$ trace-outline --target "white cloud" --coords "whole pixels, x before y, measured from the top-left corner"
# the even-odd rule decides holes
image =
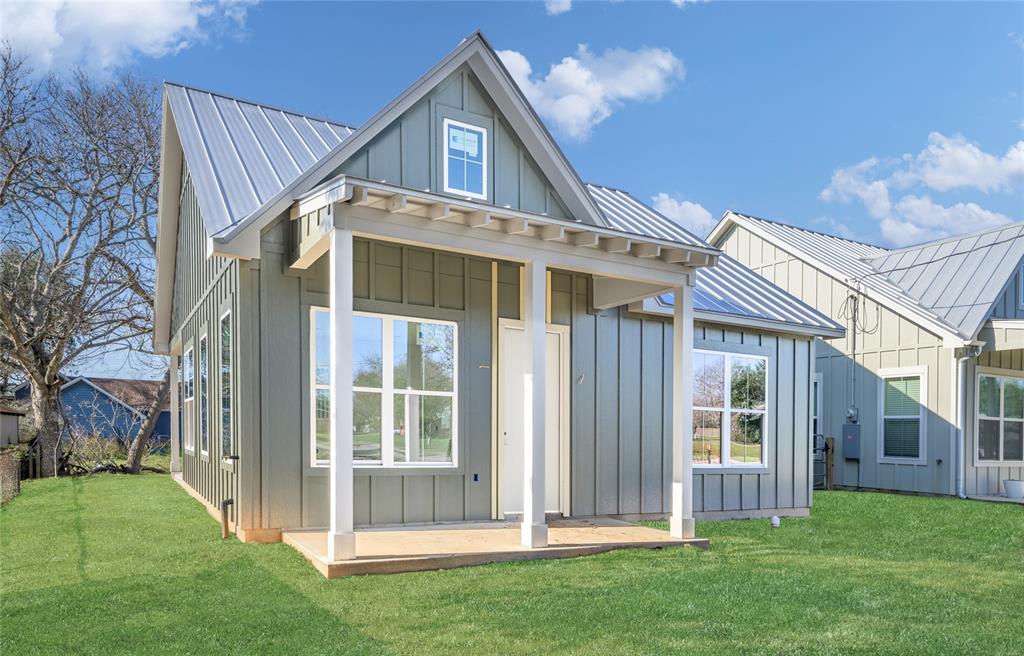
[[[685,76],[684,64],[667,49],[643,48],[633,51],[620,48],[607,49],[599,55],[593,54],[585,44],[579,44],[575,56],[568,56],[552,66],[544,77],[534,77],[531,65],[524,55],[516,51],[506,50],[498,53],[507,68],[540,115],[571,139],[585,141],[595,126],[606,119],[626,101],[653,101],[661,98],[672,83]]]
[[[571,8],[572,0],[545,0],[545,9],[549,15],[556,15],[568,12]]]
[[[146,2],[85,2],[70,0],[41,0],[37,1],[5,0],[0,6],[0,37],[29,59],[37,70],[44,71],[77,65],[96,71],[104,71],[125,64],[135,56],[159,57],[178,52],[206,39],[214,31],[244,28],[246,13],[254,0],[154,0]]]
[[[986,153],[975,143],[970,142],[961,135],[947,136],[933,131],[928,138],[928,145],[915,156],[905,155],[903,159],[906,165],[905,169],[896,171],[892,178],[894,183],[902,187],[908,187],[918,182],[933,190],[942,191],[966,187],[973,187],[985,192],[1010,189],[1017,180],[1024,179],[1024,140],[1011,145],[1002,157]]]
[[[972,202],[960,202],[946,207],[919,190],[946,191],[968,189],[986,193],[999,191],[1012,192],[1024,178],[1024,140],[1011,145],[1002,157],[986,153],[976,144],[959,135],[948,137],[939,133],[931,133],[928,138],[928,145],[917,154],[907,154],[898,159],[883,160],[874,156],[852,166],[834,170],[829,186],[818,197],[825,202],[861,202],[870,216],[878,221],[883,238],[896,245],[905,245],[995,226],[1012,220],[1009,216],[987,210]],[[900,191],[918,190],[918,193],[907,193],[894,200],[891,193],[895,190]]]
[[[691,232],[701,237],[708,235],[716,223],[710,212],[701,205],[684,199],[672,196],[664,192],[660,192],[651,198],[652,203],[655,210],[666,217],[678,223]]]
[[[673,5],[681,9],[685,9],[689,5],[704,3],[710,0],[670,0]]]

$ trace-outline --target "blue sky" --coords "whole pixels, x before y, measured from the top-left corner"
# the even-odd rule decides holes
[[[356,124],[393,98],[474,29],[482,30],[503,55],[583,179],[623,188],[701,233],[728,208],[895,247],[1024,217],[1024,3],[685,3],[681,8],[670,2],[474,3],[255,3],[236,1],[192,4],[155,2],[142,9],[89,7],[85,16],[72,5],[53,11],[5,2],[3,35],[26,48],[42,69],[61,70],[78,63],[101,72],[123,65],[151,78],[172,80]]]

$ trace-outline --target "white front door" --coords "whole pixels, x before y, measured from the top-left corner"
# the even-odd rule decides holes
[[[500,514],[520,514],[523,510],[523,377],[525,332],[520,321],[503,320],[499,325],[499,418],[498,469]],[[546,394],[545,507],[547,511],[569,515],[568,500],[569,364],[569,329],[565,326],[548,325],[547,332]]]

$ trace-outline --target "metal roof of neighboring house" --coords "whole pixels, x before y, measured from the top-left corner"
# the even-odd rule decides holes
[[[165,83],[165,92],[172,110],[179,138],[189,166],[189,172],[203,211],[204,223],[208,232],[214,234],[237,223],[263,205],[353,133],[349,126],[172,83]]]
[[[1019,268],[1024,255],[1024,221],[893,251],[869,259],[868,264],[916,299],[920,305],[941,317],[966,339],[973,339]]]
[[[898,250],[892,250],[749,215],[729,211],[708,239],[715,243],[731,223],[740,224],[833,277],[860,289],[874,300],[940,336],[967,341],[974,339],[994,304],[1002,293],[1024,255],[1024,223],[1018,223]]]
[[[704,240],[683,228],[680,224],[664,216],[637,200],[626,191],[586,182],[586,187],[611,227],[622,231],[709,248],[714,248]]]

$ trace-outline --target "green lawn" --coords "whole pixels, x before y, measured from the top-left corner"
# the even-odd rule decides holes
[[[23,494],[0,512],[0,653],[278,653],[495,654],[514,653],[636,654],[749,652],[766,653],[1020,653],[1024,640],[1024,507],[861,493],[818,493],[811,520],[783,520],[782,529],[770,530],[767,520],[698,524],[698,533],[712,539],[712,550],[622,551],[574,560],[503,564],[449,571],[325,581],[290,547],[220,541],[218,524],[166,476],[149,474],[38,481],[25,484]]]

